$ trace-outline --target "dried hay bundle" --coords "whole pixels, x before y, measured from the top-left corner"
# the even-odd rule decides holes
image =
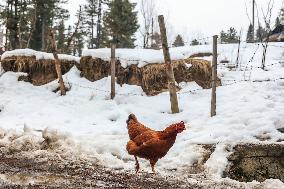
[[[161,92],[168,90],[168,80],[166,72],[166,69],[164,64],[150,64],[152,65],[148,65],[142,68],[142,88],[144,92],[146,92],[147,95],[155,95],[160,93]]]
[[[80,61],[80,70],[82,71],[81,76],[86,78],[91,81],[96,81],[108,76],[110,72],[110,63],[107,61],[103,61],[103,60],[98,58],[94,59],[91,57],[82,57]]]
[[[168,90],[168,80],[166,72],[165,64],[149,64],[145,66],[140,68],[136,65],[131,65],[126,68],[122,67],[119,59],[116,63],[116,73],[117,81],[120,85],[125,84],[136,85],[141,86],[144,92],[148,95],[155,95]],[[172,62],[175,75],[175,78],[177,83],[194,81],[202,87],[207,89],[211,87],[211,74],[212,70],[210,62],[206,60],[189,58],[184,60],[176,60]],[[110,61],[105,61],[99,58],[93,58],[88,56],[86,57],[82,57],[80,64],[81,76],[86,78],[91,81],[95,81],[101,79],[110,75]],[[217,86],[221,85],[221,82],[218,78]]]
[[[12,57],[7,57],[1,61],[4,71],[23,72],[28,74],[28,76],[24,77],[20,77],[19,80],[22,80],[30,82],[34,85],[43,85],[57,79],[57,74],[55,68],[55,64],[54,60],[42,59],[37,60],[35,56],[10,56]],[[62,73],[63,74],[67,73],[76,63],[76,61],[74,61],[60,60]]]

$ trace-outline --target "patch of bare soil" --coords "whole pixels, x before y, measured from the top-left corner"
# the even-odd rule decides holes
[[[95,164],[91,164],[87,162],[54,160],[42,160],[38,161],[34,159],[8,157],[3,154],[0,157],[0,184],[1,188],[17,189],[22,188],[50,189],[61,188],[75,189],[84,188],[197,188],[187,182],[176,179],[168,177],[168,178],[163,177],[158,174],[142,173],[136,175],[132,173],[112,170],[107,169],[101,166]]]

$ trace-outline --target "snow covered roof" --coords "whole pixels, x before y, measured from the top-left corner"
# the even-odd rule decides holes
[[[125,68],[133,64],[138,64],[138,67],[142,67],[148,64],[155,63],[163,63],[164,61],[163,51],[161,50],[145,49],[116,49],[116,58],[120,60],[121,65]],[[207,49],[201,48],[197,48],[190,46],[184,46],[186,47],[182,47],[172,48],[170,49],[171,59],[174,60],[185,59],[189,57],[193,54],[204,52],[211,52],[212,50],[211,48]],[[84,50],[82,54],[83,57],[90,56],[94,58],[99,58],[107,61],[110,60],[111,53],[111,49],[107,48],[103,48],[105,49],[92,49]]]
[[[30,49],[15,49],[17,50],[7,51],[1,56],[1,60],[2,60],[8,57],[17,56],[35,56],[37,60],[45,59],[48,60],[54,60],[54,57],[52,53],[49,53],[37,51]],[[81,58],[70,55],[62,54],[58,54],[58,56],[60,60],[75,61],[79,63]]]

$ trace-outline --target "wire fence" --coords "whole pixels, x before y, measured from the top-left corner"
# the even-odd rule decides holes
[[[262,68],[261,66],[255,67],[251,66],[249,67],[250,63],[252,63],[261,45],[264,47],[265,43],[247,43],[246,41],[242,41],[239,43],[243,43],[256,46],[256,48],[248,62],[246,64],[243,71],[244,75],[244,79],[240,80],[228,79],[222,79],[222,86],[228,86],[243,82],[249,82],[253,83],[260,82],[273,82],[281,80],[284,80],[284,76],[276,79],[252,80],[251,79],[251,75],[252,71],[256,68]],[[85,86],[81,84],[73,82],[68,81],[68,77],[65,82],[65,84],[69,85],[70,88],[74,86],[81,88],[87,89],[100,92],[107,94],[110,94],[111,90],[104,90],[100,88],[97,88],[89,86]],[[117,57],[116,59],[120,61],[130,62],[150,64],[151,62],[139,59],[131,58],[125,58]],[[116,92],[116,95],[125,96],[147,96],[144,92],[138,93],[124,93]],[[177,92],[178,95],[188,94],[191,93],[195,93],[204,89],[200,88],[199,89],[189,90]],[[213,36],[207,36],[209,37],[204,37],[195,39],[195,40],[200,41],[212,40]],[[284,48],[284,46],[279,45],[271,44],[268,43],[268,47]],[[281,63],[279,62],[280,63],[275,63],[267,65],[264,66],[266,67],[271,67]],[[166,93],[161,93],[158,95],[169,95]],[[192,42],[185,42],[185,44],[189,44]],[[1,73],[1,65],[0,67],[0,75]],[[248,74],[248,77],[245,75]]]
[[[222,87],[229,86],[240,83],[244,82],[251,83],[257,83],[270,82],[274,82],[282,80],[284,80],[284,77],[278,77],[280,78],[273,79],[255,80],[222,80],[222,82],[229,82],[221,85]],[[93,87],[88,86],[84,86],[80,84],[68,81],[64,83],[67,84],[72,88],[74,86],[81,88],[88,89],[94,91],[102,92],[106,94],[110,94],[111,91],[109,90],[105,90]],[[194,94],[199,91],[203,91],[206,89],[200,88],[196,89],[177,92],[178,95],[189,94]],[[123,96],[147,96],[144,92],[142,93],[130,93],[132,92],[126,93],[122,93],[116,92],[116,95]],[[167,96],[170,94],[164,93],[160,93],[159,96]]]
[[[222,79],[222,86],[228,86],[237,84],[243,82],[259,83],[262,82],[274,82],[280,80],[284,80],[284,77],[282,77],[275,79],[252,80],[251,79],[251,75],[253,70],[255,69],[262,68],[261,66],[257,66],[257,67],[251,65],[251,64],[254,60],[257,52],[259,51],[260,47],[266,45],[265,43],[247,43],[246,41],[242,41],[239,43],[243,43],[256,46],[255,50],[253,51],[251,56],[243,68],[240,66],[243,71],[244,77],[245,78],[240,80],[228,79]],[[104,89],[88,86],[84,86],[78,83],[71,82],[67,81],[69,82],[66,82],[70,87],[75,86],[80,88],[89,89],[89,90],[101,92],[106,94],[110,94],[112,92],[109,90],[102,90]],[[116,59],[120,61],[140,63],[150,64],[151,62],[139,59],[131,58],[127,58],[117,57]],[[116,95],[123,96],[147,96],[144,92],[138,93],[131,93],[133,92],[126,93],[116,92]],[[205,89],[199,88],[198,89],[182,91],[177,92],[178,95],[188,94],[190,93],[192,94]],[[214,37],[212,36],[207,36],[209,37],[205,37],[196,39],[197,41],[201,41],[210,40]],[[284,46],[279,45],[271,44],[268,43],[268,47],[284,48]],[[275,63],[264,66],[266,67],[271,67],[281,63],[279,62],[280,63]],[[159,96],[168,95],[167,93],[160,93]],[[184,44],[188,44],[190,42],[186,43]],[[248,47],[243,47],[246,48]]]

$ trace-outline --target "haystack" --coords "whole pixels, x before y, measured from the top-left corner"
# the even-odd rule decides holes
[[[1,62],[3,68],[5,72],[9,71],[18,72],[22,72],[27,73],[27,76],[23,76],[19,77],[19,80],[23,80],[31,83],[36,86],[43,85],[57,79],[57,75],[55,67],[55,62],[52,55],[48,53],[44,53],[45,56],[37,57],[36,51],[29,50],[34,53],[34,54],[14,53],[18,51],[16,49],[15,52],[12,51],[6,55],[3,56]],[[62,74],[67,73],[77,62],[74,58],[74,60],[70,59],[60,59],[61,65]],[[42,53],[41,51],[37,53]]]
[[[121,85],[123,84],[136,85],[141,86],[144,92],[148,95],[156,95],[160,93],[168,90],[168,79],[166,73],[165,64],[161,63],[153,63],[140,67],[136,64],[128,65],[125,69],[121,64],[120,60],[116,60],[116,71],[117,83]],[[211,63],[205,60],[188,58],[183,60],[173,60],[173,65],[175,77],[177,83],[186,82],[190,82],[194,81],[203,88],[206,89],[210,88],[211,84]],[[96,81],[101,79],[110,75],[110,62],[99,58],[92,58],[91,56],[87,56],[81,58],[80,64],[81,76],[86,78],[91,81]],[[221,85],[220,79],[218,79],[218,86]]]

